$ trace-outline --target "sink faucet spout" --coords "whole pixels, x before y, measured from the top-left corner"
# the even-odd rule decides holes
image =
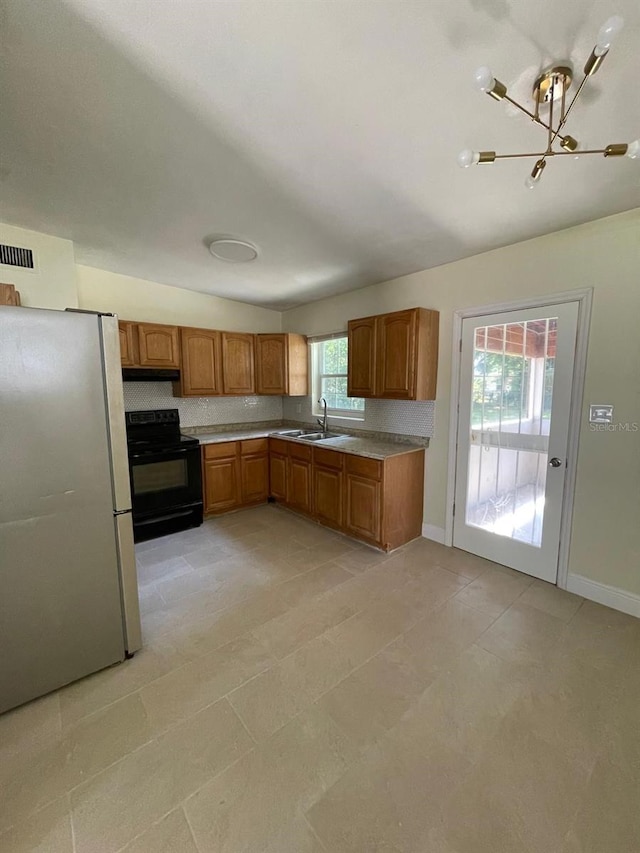
[[[318,400],[318,402],[323,408],[323,416],[322,420],[317,419],[318,424],[321,426],[324,433],[328,432],[327,406],[327,400],[323,397]]]

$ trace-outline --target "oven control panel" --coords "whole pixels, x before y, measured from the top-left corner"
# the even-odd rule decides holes
[[[147,425],[170,424],[179,424],[179,413],[178,409],[167,409],[165,410],[152,410],[132,411],[126,412],[126,423],[129,425]]]

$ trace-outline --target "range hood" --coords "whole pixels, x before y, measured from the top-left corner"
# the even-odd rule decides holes
[[[180,373],[179,369],[143,368],[128,368],[122,368],[123,381],[127,382],[134,381],[140,382],[161,381],[165,382],[170,381],[175,381],[180,379]]]

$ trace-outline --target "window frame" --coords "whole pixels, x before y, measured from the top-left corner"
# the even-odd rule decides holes
[[[321,417],[324,413],[318,401],[322,396],[322,378],[347,378],[348,373],[320,373],[320,346],[331,340],[346,340],[348,345],[348,336],[346,332],[342,334],[338,334],[310,342],[311,354],[310,364],[311,368],[312,414],[317,417]],[[362,400],[362,409],[340,409],[327,406],[327,417],[352,420],[362,422],[365,418],[366,398],[352,398]]]

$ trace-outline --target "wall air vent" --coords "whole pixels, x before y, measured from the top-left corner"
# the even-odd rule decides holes
[[[4,244],[0,244],[0,264],[34,270],[34,256],[32,250]]]

